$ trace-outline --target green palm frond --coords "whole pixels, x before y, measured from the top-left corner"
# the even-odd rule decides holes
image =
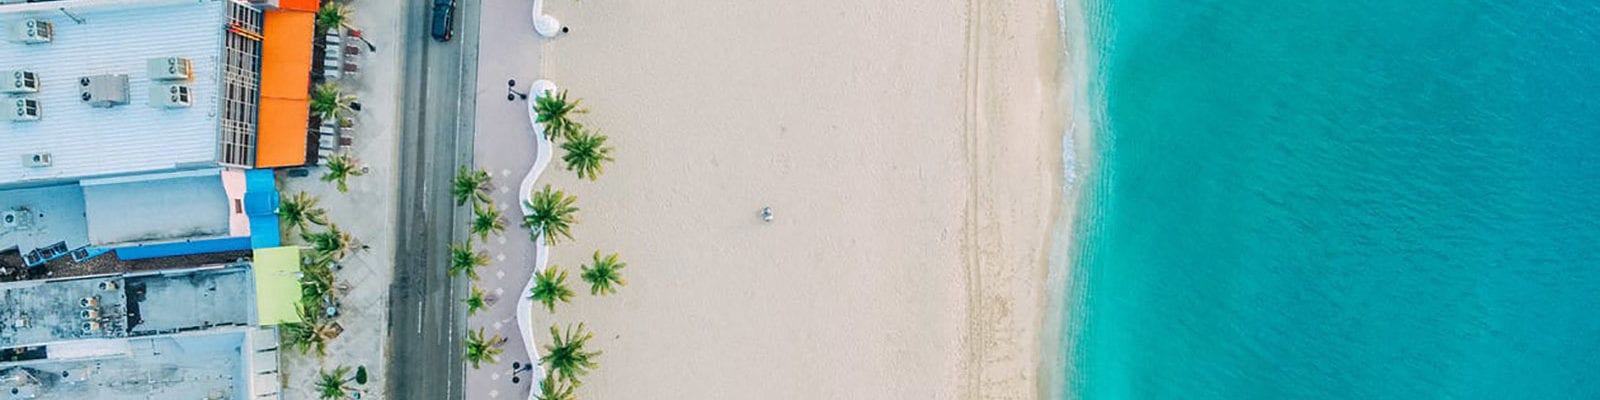
[[[569,136],[567,141],[561,144],[561,148],[567,152],[562,157],[568,171],[575,171],[579,178],[594,181],[603,172],[605,163],[613,161],[609,154],[612,148],[605,146],[607,137],[591,130],[581,130]]]
[[[310,246],[315,257],[320,260],[336,261],[341,260],[348,255],[351,245],[354,241],[353,236],[346,232],[340,230],[336,224],[327,224],[327,230],[320,232],[303,232],[300,237]]]
[[[329,1],[324,3],[315,15],[315,24],[319,29],[340,28],[346,28],[350,27],[349,21],[350,17],[353,13],[351,8],[345,4],[332,1]]]
[[[552,372],[574,386],[582,386],[581,377],[593,369],[598,368],[598,364],[594,359],[602,353],[598,351],[587,351],[585,347],[588,340],[592,338],[592,333],[585,332],[584,323],[579,323],[575,328],[570,325],[563,336],[554,325],[550,328],[551,338],[551,343],[544,346],[546,354],[540,357],[540,363],[545,365]]]
[[[359,161],[350,156],[347,152],[333,155],[329,158],[325,165],[328,170],[320,179],[325,182],[336,182],[339,192],[348,192],[347,180],[351,177],[366,175],[367,170],[359,165]]]
[[[619,261],[619,255],[614,253],[603,257],[598,249],[593,256],[593,264],[580,267],[582,272],[580,277],[591,285],[591,295],[604,295],[615,293],[617,287],[625,286],[627,282],[621,275],[620,270],[626,267],[626,263]]]
[[[473,217],[470,229],[470,232],[479,236],[481,240],[487,242],[489,235],[503,232],[506,228],[500,211],[491,201],[482,206],[475,204],[473,208]]]
[[[575,293],[566,285],[567,272],[555,265],[551,265],[544,270],[535,274],[535,285],[529,294],[529,298],[538,301],[545,306],[552,313],[556,302],[568,303]]]
[[[468,306],[469,316],[473,316],[478,311],[487,308],[485,296],[486,292],[476,285],[473,284],[469,297],[465,299],[464,303]]]
[[[357,390],[348,384],[352,380],[347,376],[350,374],[351,368],[347,366],[340,366],[331,371],[319,371],[319,377],[316,385],[319,398],[324,400],[343,399],[347,398],[348,393]]]
[[[540,383],[538,393],[534,394],[537,400],[576,400],[574,392],[575,388],[555,378],[553,371],[547,371],[545,376]]]
[[[492,188],[491,177],[487,171],[482,169],[470,170],[465,166],[461,166],[452,181],[452,195],[455,199],[458,206],[464,205],[469,201],[475,199],[479,202],[486,203],[490,202],[490,196]]]
[[[535,100],[536,122],[543,125],[543,133],[547,139],[553,140],[557,137],[566,137],[577,130],[582,126],[572,119],[575,115],[587,113],[587,110],[580,108],[581,99],[567,101],[567,91],[562,90],[557,93],[543,92]]]
[[[470,241],[464,243],[456,244],[452,244],[450,248],[450,263],[448,271],[451,277],[463,273],[470,279],[475,281],[478,279],[477,268],[488,265],[489,261],[487,254],[474,249]]]
[[[533,240],[538,240],[542,236],[547,245],[554,245],[562,238],[571,239],[570,226],[577,222],[575,213],[580,209],[572,205],[576,202],[576,197],[568,196],[562,191],[555,191],[548,185],[540,191],[532,193],[528,201],[528,205],[532,213],[524,217],[523,225],[529,228]]]
[[[311,224],[320,225],[327,225],[326,210],[316,207],[320,199],[305,192],[299,192],[294,195],[282,200],[277,210],[280,220],[286,228],[284,233],[287,234],[291,231],[296,230],[306,232]]]
[[[476,331],[467,331],[468,336],[465,342],[466,350],[464,354],[464,358],[471,363],[474,369],[478,369],[481,362],[495,363],[498,355],[504,351],[498,345],[504,339],[498,335],[489,338],[485,338],[483,329],[481,327]]]
[[[355,97],[344,92],[337,83],[327,82],[314,87],[309,100],[309,105],[311,113],[324,121],[338,121],[344,119],[351,110],[351,105],[356,101]]]

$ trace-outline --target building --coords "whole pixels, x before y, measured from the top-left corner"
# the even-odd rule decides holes
[[[7,32],[7,40],[0,42],[0,67],[14,82],[17,75],[30,76],[28,88],[8,89],[1,102],[11,114],[0,128],[0,188],[35,187],[94,179],[218,168],[250,168],[254,166],[260,82],[262,12],[243,2],[224,0],[184,1],[160,0],[72,0],[0,6],[0,31]],[[49,32],[31,41],[17,31]],[[17,104],[26,106],[22,116],[17,116]]]
[[[297,118],[279,98],[307,88],[306,71],[296,80],[292,68],[282,66],[303,50],[310,59],[309,31],[302,47],[287,43],[274,44],[273,61],[264,60],[266,13],[251,4],[234,0],[68,0],[0,5],[0,72],[10,81],[0,85],[0,108],[9,113],[0,123],[0,252],[17,251],[31,266],[65,256],[86,257],[116,249],[127,249],[126,258],[276,246],[276,195],[270,171],[256,175],[259,136],[264,125],[272,131],[271,147],[300,146],[298,161],[292,151],[268,151],[272,167],[304,164],[305,98],[301,94]],[[262,122],[263,64],[273,66],[273,113]],[[275,18],[299,29],[310,29],[307,17]]]
[[[276,398],[279,389],[277,332],[269,326],[298,320],[279,311],[285,305],[246,301],[251,298],[290,302],[299,289],[293,277],[282,273],[282,265],[258,269],[246,263],[133,274],[117,274],[64,280],[0,283],[0,388],[14,399],[146,399],[150,398],[215,399]],[[273,249],[262,259],[296,258],[294,248]]]

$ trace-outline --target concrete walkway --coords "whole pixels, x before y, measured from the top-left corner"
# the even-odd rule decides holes
[[[534,270],[535,250],[527,229],[520,226],[519,183],[533,165],[537,148],[531,138],[534,133],[526,116],[528,105],[522,100],[507,101],[507,80],[516,79],[518,92],[527,93],[540,73],[540,51],[543,41],[529,27],[532,4],[522,0],[482,0],[476,110],[476,165],[490,172],[495,188],[492,198],[504,216],[508,228],[504,234],[491,237],[488,243],[479,247],[490,254],[490,265],[479,272],[482,278],[477,284],[495,300],[488,307],[468,319],[468,329],[483,328],[488,336],[499,335],[507,339],[502,348],[506,350],[495,364],[482,364],[481,369],[466,371],[466,399],[525,399],[542,373],[534,371],[515,372],[518,382],[513,382],[513,362],[524,365],[538,362],[524,351],[533,344],[525,342],[517,327],[517,300],[526,297],[525,283],[531,278]]]
[[[356,247],[337,273],[337,281],[350,289],[340,294],[342,315],[337,318],[344,330],[341,336],[331,341],[325,358],[285,350],[282,370],[286,385],[284,399],[317,399],[314,386],[319,369],[343,366],[365,366],[374,380],[365,385],[364,399],[389,399],[380,378],[385,376],[390,285],[394,277],[395,231],[391,221],[396,214],[397,160],[398,145],[396,136],[400,123],[399,99],[393,95],[401,90],[401,51],[399,39],[405,17],[400,6],[373,1],[356,1],[354,23],[378,48],[377,52],[365,52],[354,59],[362,65],[361,75],[344,77],[339,83],[359,99],[363,110],[354,114],[357,124],[350,153],[370,169],[367,175],[349,178],[349,193],[339,193],[333,184],[318,180],[327,169],[315,167],[309,177],[291,178],[279,175],[280,192],[290,194],[304,191],[318,197],[330,220],[357,240]],[[296,236],[292,243],[302,243]]]

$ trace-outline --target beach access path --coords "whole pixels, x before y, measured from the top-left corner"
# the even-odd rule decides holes
[[[489,307],[468,318],[467,329],[483,329],[486,336],[499,335],[507,340],[500,346],[504,351],[496,363],[484,363],[477,369],[467,368],[465,374],[466,399],[526,399],[533,384],[541,377],[527,371],[514,372],[513,363],[524,365],[537,361],[528,357],[516,320],[517,299],[525,296],[524,287],[533,274],[535,251],[527,229],[521,226],[522,213],[518,201],[518,187],[534,162],[535,148],[525,100],[507,100],[507,81],[515,79],[517,92],[528,93],[534,81],[541,78],[541,47],[545,41],[532,30],[529,2],[521,0],[482,0],[481,23],[478,27],[479,45],[474,115],[463,116],[475,120],[475,165],[489,172],[493,180],[493,201],[506,220],[507,231],[489,237],[488,243],[477,244],[477,250],[488,252],[490,264],[478,271],[482,279],[477,283],[491,300]],[[534,324],[535,333],[543,333],[546,325]]]

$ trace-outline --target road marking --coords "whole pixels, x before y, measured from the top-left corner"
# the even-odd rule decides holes
[[[417,303],[418,315],[417,332],[419,335],[423,332],[424,320],[423,316],[425,313],[423,306],[423,301],[419,300]]]

